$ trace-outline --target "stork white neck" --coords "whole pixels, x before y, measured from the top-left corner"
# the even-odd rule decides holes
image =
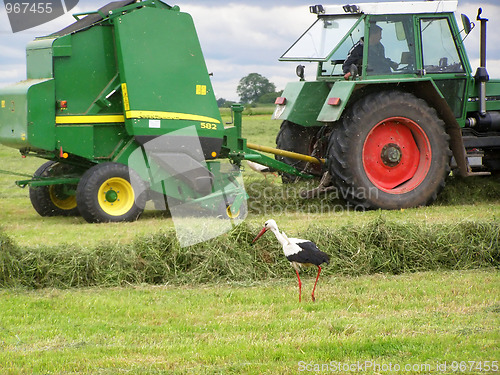
[[[284,246],[291,243],[289,239],[284,232],[280,232],[277,226],[270,226],[269,229],[270,230],[273,232],[279,242]]]

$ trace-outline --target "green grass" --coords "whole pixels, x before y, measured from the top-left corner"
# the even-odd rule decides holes
[[[317,290],[317,303],[312,303],[308,297],[314,279],[304,278],[303,302],[298,304],[296,280],[264,282],[257,285],[231,284],[206,285],[201,287],[141,286],[123,288],[54,290],[48,289],[42,291],[0,290],[0,366],[2,374],[123,374],[297,374],[301,366],[318,364],[374,362],[380,366],[430,366],[435,374],[437,364],[447,362],[450,375],[452,361],[499,361],[499,348],[500,278],[497,271],[436,272],[409,274],[397,276],[377,275],[362,277],[321,277]],[[429,373],[429,371],[411,371],[406,373]]]
[[[137,236],[131,244],[122,244],[109,240],[96,246],[69,245],[20,247],[10,240],[9,236],[0,232],[0,287],[61,288],[75,287],[137,285],[143,283],[156,284],[190,285],[219,282],[254,282],[285,277],[294,277],[278,243],[272,234],[266,235],[252,247],[251,242],[262,227],[243,223],[224,235],[189,247],[180,247],[173,229],[143,236]],[[350,275],[357,276],[376,273],[397,274],[411,272],[437,270],[463,270],[493,267],[500,268],[500,223],[474,221],[457,223],[453,225],[443,224],[428,225],[391,222],[381,216],[376,220],[357,226],[350,225],[334,229],[323,225],[310,226],[297,233],[299,238],[307,238],[317,243],[320,248],[330,255],[330,263],[323,271],[324,275]]]

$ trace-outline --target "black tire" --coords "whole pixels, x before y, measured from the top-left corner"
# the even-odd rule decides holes
[[[122,164],[111,162],[106,162],[92,167],[85,172],[78,185],[77,192],[77,199],[78,207],[83,218],[87,221],[92,223],[103,222],[114,222],[133,221],[137,220],[144,210],[147,194],[145,184],[135,172],[127,166]]]
[[[68,190],[75,190],[77,186],[71,185],[61,185],[54,185],[34,187],[32,186],[29,187],[29,196],[33,207],[39,215],[43,217],[58,216],[78,216],[79,212],[75,195],[69,194]],[[54,161],[48,161],[38,168],[34,173],[34,177],[51,177],[65,174],[71,172],[71,166],[58,163]]]
[[[341,126],[332,133],[329,144],[329,170],[335,184],[344,198],[361,209],[379,208],[386,209],[397,209],[427,205],[433,202],[444,187],[446,178],[449,174],[451,153],[448,142],[449,138],[444,129],[444,123],[438,116],[435,110],[424,101],[409,93],[394,91],[369,94],[357,102],[345,113]]]
[[[276,144],[278,149],[309,155],[311,154],[316,135],[319,129],[318,127],[306,127],[284,120],[279,131],[276,138]],[[278,155],[274,158],[298,169],[303,170],[306,166],[307,162]],[[299,177],[282,172],[280,172],[283,183],[291,183],[301,179]]]

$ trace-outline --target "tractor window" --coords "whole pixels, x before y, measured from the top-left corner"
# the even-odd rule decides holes
[[[360,22],[353,28],[346,38],[334,51],[327,62],[321,63],[321,75],[323,76],[344,75],[343,70],[343,65],[345,60],[348,55],[350,50],[359,42],[363,39],[364,33],[364,23]]]
[[[342,41],[345,36],[359,20],[359,17],[344,16],[340,17],[320,17],[290,48],[280,59],[286,61],[294,60],[305,61],[325,61],[329,56],[335,47]]]
[[[464,71],[447,19],[443,18],[441,19],[425,19],[421,20],[421,30],[422,40],[423,60],[424,68],[427,73],[459,73]]]
[[[415,49],[414,38],[411,25],[411,17],[399,17],[385,17],[379,20],[373,16],[370,20],[369,42],[367,46],[368,52],[366,71],[367,75],[393,74],[396,73],[413,73],[415,70]]]

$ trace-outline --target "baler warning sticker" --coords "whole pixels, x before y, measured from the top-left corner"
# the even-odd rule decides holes
[[[206,95],[207,93],[207,89],[206,85],[196,85],[196,95]]]
[[[121,85],[122,89],[123,102],[125,111],[129,111],[130,110],[130,106],[129,101],[127,87],[126,83],[122,83]]]
[[[161,120],[151,119],[149,121],[149,128],[161,128]]]

